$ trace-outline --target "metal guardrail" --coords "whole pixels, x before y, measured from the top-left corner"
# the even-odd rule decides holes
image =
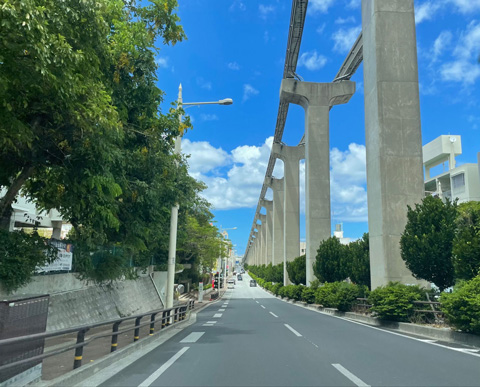
[[[75,349],[73,369],[79,368],[82,364],[83,352],[84,347],[97,339],[105,337],[111,336],[111,348],[110,353],[116,351],[118,344],[118,335],[129,331],[134,330],[133,342],[138,341],[140,328],[147,325],[150,325],[149,336],[153,335],[155,331],[156,316],[161,313],[161,325],[160,330],[168,326],[185,320],[188,311],[194,309],[194,299],[185,304],[176,306],[172,308],[155,310],[145,313],[127,317],[105,321],[98,323],[69,328],[51,332],[40,333],[0,340],[0,348],[19,343],[31,340],[37,340],[60,336],[71,333],[77,332],[76,344],[68,346],[26,359],[16,361],[6,364],[0,365],[0,373],[9,368],[35,362],[50,357]],[[98,334],[85,339],[85,335],[90,329],[108,325],[112,325],[112,332]],[[121,323],[129,320],[135,320],[135,326],[119,330]],[[141,322],[143,317],[150,316],[149,321]]]

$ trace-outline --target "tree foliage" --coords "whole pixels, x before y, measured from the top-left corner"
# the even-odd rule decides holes
[[[401,255],[407,266],[415,278],[422,279],[432,282],[442,290],[454,284],[454,270],[452,262],[452,246],[455,233],[455,220],[457,213],[457,205],[447,200],[444,204],[440,198],[428,196],[423,199],[421,204],[416,204],[414,210],[408,205],[407,223],[400,240]]]
[[[4,230],[0,230],[0,282],[6,291],[13,291],[28,283],[37,266],[41,266],[53,262],[57,257],[57,249],[47,243],[46,239],[39,236],[36,232],[32,234],[27,234],[22,231],[9,232]]]
[[[148,2],[113,0],[58,1],[50,0],[11,0],[0,6],[0,115],[0,186],[7,187],[7,193],[0,201],[0,228],[7,228],[13,201],[20,189],[43,210],[58,209],[63,218],[74,225],[72,237],[78,248],[74,263],[85,276],[97,280],[101,278],[114,279],[129,274],[130,265],[145,266],[153,262],[161,263],[167,260],[170,214],[171,207],[177,202],[180,206],[179,230],[193,230],[188,214],[205,204],[198,194],[205,186],[189,176],[186,160],[173,154],[174,138],[191,125],[188,118],[182,123],[178,122],[181,109],[172,108],[164,114],[159,107],[165,96],[157,85],[155,54],[159,42],[172,45],[186,38],[176,13],[177,0],[153,0]]]
[[[303,255],[296,258],[292,261],[286,263],[288,276],[291,282],[296,285],[300,285],[301,284],[306,285],[306,255]]]
[[[350,258],[346,247],[340,243],[339,239],[335,237],[331,237],[323,241],[322,241],[317,252],[316,260],[313,267],[315,276],[322,282],[335,282],[344,280],[347,277],[351,267]]]
[[[473,201],[459,204],[458,211],[458,215],[456,221],[456,234],[453,243],[453,264],[455,271],[455,278],[463,280],[469,280],[480,274],[480,202]]]
[[[369,247],[369,237],[368,233],[364,233],[362,238],[350,243],[348,246],[348,250],[351,258],[351,269],[349,275],[350,279],[355,283],[361,285],[366,285],[370,290],[371,286],[370,266]]]

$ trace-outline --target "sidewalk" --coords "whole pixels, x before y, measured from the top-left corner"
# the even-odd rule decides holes
[[[42,380],[49,381],[65,374],[73,370],[74,354],[74,349],[61,354],[50,357],[43,360],[42,373]],[[84,347],[82,366],[92,363],[102,358],[110,353],[111,343],[111,336],[101,338],[97,339]],[[44,354],[65,347],[75,344],[77,335],[75,333],[46,339],[45,343]],[[213,289],[209,289],[205,292],[202,303],[198,303],[198,292],[193,292],[181,296],[179,302],[181,303],[191,299],[195,299],[195,306],[192,312],[197,312],[223,296],[225,290],[221,288],[219,296],[216,300],[210,301],[210,295]],[[117,350],[133,344],[134,329],[118,335],[118,343]],[[86,340],[95,335],[106,334],[110,333],[112,328],[105,326],[92,329],[87,332],[85,339]],[[140,339],[149,337],[149,324],[140,328]],[[135,320],[131,320],[120,324],[119,331],[134,326]],[[154,337],[160,334],[161,320],[156,320]],[[142,319],[142,323],[148,321],[148,315]]]

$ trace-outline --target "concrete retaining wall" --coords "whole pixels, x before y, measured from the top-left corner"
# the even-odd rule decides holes
[[[47,331],[51,331],[70,327],[138,314],[163,307],[162,303],[156,291],[151,279],[147,276],[136,280],[119,282],[112,285],[91,287],[84,289],[68,292],[51,294],[50,298],[49,313],[47,323]]]

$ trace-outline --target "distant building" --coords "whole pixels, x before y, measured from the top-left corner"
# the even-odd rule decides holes
[[[480,201],[480,165],[475,163],[468,163],[457,167],[455,157],[462,154],[461,140],[461,136],[457,135],[443,135],[423,146],[423,163],[425,171],[425,191],[426,195],[430,195],[437,196],[444,200],[445,199],[453,200],[458,199],[458,203],[469,201]],[[443,164],[442,171],[433,176],[431,169]]]
[[[41,235],[45,237],[51,237],[57,239],[63,239],[71,229],[72,225],[64,222],[59,212],[54,209],[47,212],[38,210],[33,202],[27,200],[23,195],[19,194],[16,198],[16,200],[12,205],[13,211],[10,220],[10,231],[21,229],[26,229],[36,227]],[[0,198],[6,194],[6,189],[0,189]]]
[[[343,237],[343,224],[340,223],[335,225],[335,230],[333,236],[339,239],[341,244],[346,245],[350,243],[352,239]],[[306,242],[300,242],[300,255],[302,255],[306,254]]]

